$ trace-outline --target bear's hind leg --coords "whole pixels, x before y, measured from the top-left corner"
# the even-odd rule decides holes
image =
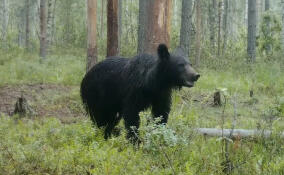
[[[117,115],[117,113],[113,112],[115,113],[110,113],[107,115],[108,119],[108,123],[105,129],[105,133],[104,138],[107,139],[109,138],[114,131],[115,127],[119,122],[121,119],[121,115]]]
[[[140,120],[139,113],[137,110],[136,112],[130,109],[132,108],[130,106],[129,109],[125,111],[123,115],[125,122],[125,126],[127,130],[127,139],[129,139],[132,143],[136,143],[139,142],[139,135],[138,131],[140,123]]]

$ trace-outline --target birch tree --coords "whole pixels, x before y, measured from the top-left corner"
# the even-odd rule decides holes
[[[97,13],[96,15],[97,1],[95,0],[87,0],[87,60],[86,71],[88,72],[93,66],[97,61],[97,49],[96,36],[97,32],[96,27],[96,19]]]
[[[248,24],[247,41],[247,50],[248,58],[250,62],[254,62],[255,61],[256,53],[256,0],[248,0]]]

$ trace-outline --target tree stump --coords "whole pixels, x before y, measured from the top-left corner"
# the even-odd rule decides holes
[[[214,100],[213,105],[216,106],[221,106],[222,102],[221,104],[221,95],[220,91],[216,91],[214,94],[213,99],[214,97]]]
[[[250,97],[253,97],[254,93],[253,90],[250,90],[249,93],[250,93]]]
[[[15,108],[13,114],[13,115],[18,114],[19,114],[20,117],[24,117],[28,115],[33,115],[34,113],[34,112],[28,103],[26,99],[22,94],[21,97],[18,98],[15,104]]]

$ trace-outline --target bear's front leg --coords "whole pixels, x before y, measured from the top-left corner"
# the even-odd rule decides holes
[[[127,107],[129,108],[125,110],[123,116],[125,123],[125,127],[127,130],[127,139],[128,139],[133,143],[138,143],[139,141],[139,135],[138,128],[139,130],[140,121],[139,112],[132,109],[130,108],[132,107]]]
[[[154,118],[161,117],[161,121],[158,123],[162,124],[166,124],[168,119],[168,116],[170,112],[171,106],[171,95],[168,94],[170,93],[163,93],[155,99],[154,100],[152,104],[152,114]]]

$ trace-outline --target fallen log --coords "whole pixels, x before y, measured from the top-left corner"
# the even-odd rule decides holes
[[[238,129],[225,129],[209,128],[200,128],[196,129],[197,134],[198,133],[207,136],[218,137],[222,137],[222,136],[230,138],[234,138],[238,137],[242,138],[255,137],[263,137],[267,138],[271,137],[272,131],[268,130],[260,130],[256,129],[252,130]],[[284,133],[283,131],[280,135],[281,138],[284,139]]]

